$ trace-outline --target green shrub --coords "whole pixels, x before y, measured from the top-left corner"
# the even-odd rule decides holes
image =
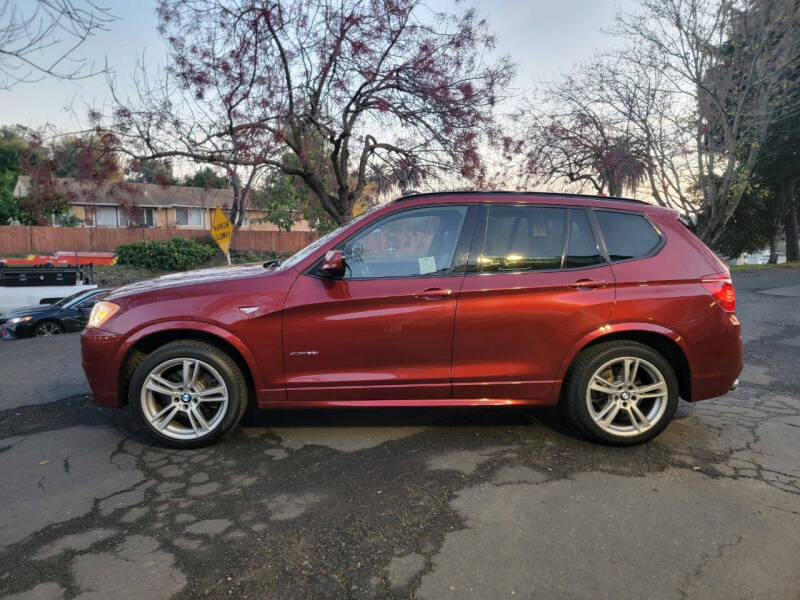
[[[137,267],[168,270],[191,270],[197,268],[209,260],[216,252],[215,248],[190,239],[174,237],[166,241],[150,241],[134,242],[121,245],[116,249],[118,263]]]

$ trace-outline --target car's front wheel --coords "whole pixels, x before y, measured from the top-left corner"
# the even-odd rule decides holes
[[[61,334],[64,333],[64,327],[55,321],[43,321],[37,325],[33,332],[33,337],[43,337]]]
[[[633,445],[654,438],[668,425],[677,408],[679,391],[678,380],[669,362],[660,354],[648,346],[634,341],[619,341],[599,344],[582,351],[574,362],[567,380],[564,398],[566,412],[574,423],[589,437],[598,442],[614,445]]]
[[[239,422],[247,406],[247,384],[241,370],[232,358],[215,346],[203,342],[187,340],[168,343],[148,355],[137,367],[133,374],[129,388],[129,403],[139,424],[150,437],[164,445],[177,448],[194,448],[210,445],[218,441]]]

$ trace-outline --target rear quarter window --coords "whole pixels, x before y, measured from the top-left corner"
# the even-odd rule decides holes
[[[608,211],[595,211],[611,262],[647,256],[655,250],[661,243],[661,236],[644,216],[637,214]]]

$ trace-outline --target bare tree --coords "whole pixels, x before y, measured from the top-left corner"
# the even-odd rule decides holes
[[[337,223],[349,221],[353,207],[370,180],[428,176],[446,169],[470,178],[479,171],[478,138],[493,125],[493,108],[514,73],[508,58],[486,63],[485,54],[494,44],[483,20],[471,9],[452,15],[432,13],[421,0],[162,0],[159,4],[160,29],[170,47],[170,66],[152,77],[144,69],[138,73],[136,95],[130,100],[115,92],[114,127],[128,151],[142,158],[181,157],[226,168],[234,181],[237,173],[244,186],[258,178],[264,168],[274,168],[301,179]],[[240,223],[244,198],[237,195],[234,184],[233,222]],[[286,160],[287,153],[297,160]]]
[[[582,67],[559,81],[542,85],[536,99],[529,102],[518,119],[522,126],[522,132],[516,144],[506,139],[504,151],[513,146],[525,156],[520,166],[522,172],[550,186],[561,179],[582,189],[587,183],[595,193],[621,196],[626,189],[633,190],[644,180],[647,158],[645,145],[626,111],[620,109],[605,96],[604,82],[596,78],[602,73],[597,69],[599,62]],[[607,73],[614,77],[613,71]]]
[[[588,182],[595,192],[619,196],[626,191],[635,193],[642,186],[658,204],[695,214],[701,207],[691,185],[691,133],[681,119],[683,109],[675,96],[664,84],[664,77],[657,65],[657,58],[633,51],[620,51],[612,54],[599,55],[587,63],[579,66],[559,81],[542,86],[538,99],[529,103],[520,120],[524,125],[521,147],[526,157],[522,171],[542,177],[551,184],[555,181]]]
[[[30,0],[24,3],[24,9],[12,0],[0,0],[0,90],[7,90],[19,83],[32,82],[48,76],[66,79],[80,79],[92,76],[106,69],[98,69],[83,58],[76,57],[76,51],[90,37],[99,31],[106,30],[109,23],[114,20],[109,9],[96,5],[90,0]]]
[[[793,66],[800,58],[798,43],[800,39],[800,8],[794,0],[735,1],[731,0],[642,0],[639,13],[619,15],[617,33],[629,39],[635,51],[628,57],[647,56],[647,68],[657,73],[660,87],[671,97],[674,130],[682,134],[691,133],[693,161],[681,165],[672,176],[675,182],[682,180],[693,183],[702,204],[697,225],[698,234],[708,243],[716,243],[750,183],[753,169],[770,124],[776,117],[776,99],[781,98],[780,105],[800,107],[800,91],[793,80]],[[691,199],[691,193],[679,192],[673,184],[670,189],[680,198]]]

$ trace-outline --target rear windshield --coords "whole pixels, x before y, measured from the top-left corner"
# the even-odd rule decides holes
[[[595,211],[606,245],[610,260],[616,261],[647,256],[657,248],[661,241],[661,236],[644,216],[630,213],[599,210]]]

